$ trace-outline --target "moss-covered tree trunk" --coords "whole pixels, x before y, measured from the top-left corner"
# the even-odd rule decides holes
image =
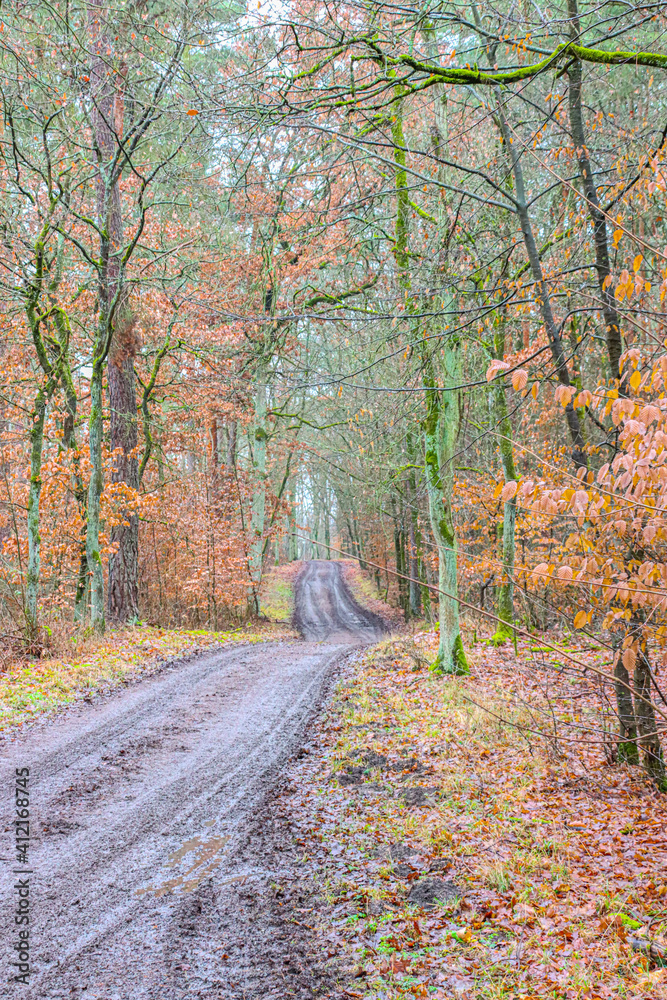
[[[25,597],[26,637],[30,648],[38,649],[38,634],[39,630],[38,611],[41,559],[40,510],[44,432],[45,419],[48,405],[57,387],[69,348],[69,324],[63,311],[58,306],[52,309],[58,340],[58,354],[53,354],[57,342],[49,337],[50,359],[42,329],[44,317],[40,312],[39,302],[48,268],[46,267],[45,242],[50,224],[50,217],[45,223],[35,245],[35,273],[25,303],[26,312],[37,357],[45,378],[36,392],[29,431],[30,447],[30,478],[27,503],[28,559]],[[50,293],[54,298],[62,276],[64,240],[60,239],[53,275],[48,287]],[[56,202],[52,199],[50,210],[54,210]]]
[[[431,525],[438,552],[439,574],[439,647],[433,669],[437,672],[449,674],[467,674],[469,670],[460,633],[458,591],[457,540],[453,519],[454,461],[460,427],[460,400],[458,390],[445,391],[435,386],[435,380],[427,375],[427,416],[424,422],[425,468]],[[460,372],[460,345],[456,338],[448,338],[444,348],[443,381],[445,386],[458,384]]]
[[[513,637],[514,611],[514,588],[516,497],[513,496],[503,503],[502,546],[502,575],[500,584],[497,590],[497,600],[498,616],[501,620],[493,637],[495,643],[503,642]],[[512,440],[512,429],[508,413],[505,387],[502,380],[498,380],[493,388],[493,414],[502,466],[504,483],[508,483],[517,479]],[[505,349],[505,335],[504,326],[501,318],[494,340],[494,353],[496,358],[503,359]]]
[[[467,674],[469,670],[460,633],[458,591],[457,541],[453,520],[454,458],[459,434],[462,398],[459,388],[461,365],[461,344],[459,336],[443,334],[436,364],[428,342],[417,332],[426,402],[426,416],[423,422],[426,484],[428,493],[430,521],[438,553],[439,579],[439,649],[432,668],[438,673]],[[399,282],[407,304],[411,287],[409,268],[409,223],[411,206],[407,181],[405,143],[402,122],[401,102],[396,104],[393,132],[397,206],[395,253]],[[441,302],[441,313],[447,312]]]
[[[28,555],[25,611],[28,643],[31,647],[36,641],[38,630],[38,606],[40,575],[40,524],[39,505],[42,486],[42,463],[44,426],[47,403],[47,393],[44,387],[40,386],[35,398],[30,431],[31,456],[30,471],[30,479],[27,509],[28,537]]]

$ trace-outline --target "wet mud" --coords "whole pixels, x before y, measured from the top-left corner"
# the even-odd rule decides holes
[[[303,636],[310,640],[370,643],[379,641],[387,632],[387,625],[379,616],[360,606],[345,583],[341,565],[335,562],[317,560],[306,563],[296,580],[295,587],[295,604],[294,623]]]
[[[296,587],[296,619],[308,641],[236,647],[203,654],[92,705],[84,704],[3,741],[0,751],[0,825],[4,874],[0,895],[0,996],[38,999],[81,997],[102,1000],[257,1000],[261,997],[310,997],[336,992],[308,931],[293,915],[311,890],[299,877],[299,864],[277,796],[285,764],[300,750],[308,727],[326,701],[337,672],[352,650],[382,634],[382,623],[352,599],[335,564],[307,564]],[[15,767],[30,767],[32,904],[30,985],[10,984],[13,932],[13,776]]]

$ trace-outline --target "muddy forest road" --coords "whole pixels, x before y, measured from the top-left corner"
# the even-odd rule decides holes
[[[0,913],[3,967],[0,971],[0,996],[46,999],[79,997],[102,1000],[178,1000],[310,996],[322,990],[305,941],[295,945],[270,894],[270,884],[289,876],[290,853],[282,850],[270,804],[284,764],[299,750],[306,729],[325,699],[336,671],[351,650],[381,637],[382,622],[359,607],[349,593],[337,563],[306,563],[296,585],[296,621],[306,641],[237,646],[195,656],[116,694],[70,709],[51,722],[38,723],[2,743],[0,803],[3,870]],[[16,910],[13,788],[15,768],[30,767],[31,972],[28,986],[10,981],[15,973]]]

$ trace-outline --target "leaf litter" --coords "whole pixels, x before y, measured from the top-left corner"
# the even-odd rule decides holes
[[[289,767],[292,789],[286,802],[294,843],[302,853],[303,875],[319,887],[320,903],[311,914],[310,932],[322,939],[323,956],[340,984],[334,995],[393,1000],[404,997],[581,1000],[657,1000],[667,997],[667,813],[664,799],[637,768],[610,763],[603,740],[592,737],[585,720],[594,713],[594,681],[582,674],[568,702],[556,696],[559,651],[537,649],[528,642],[497,648],[479,642],[472,650],[473,675],[464,678],[440,677],[427,669],[437,646],[436,632],[384,642],[354,659],[306,755]],[[537,702],[547,683],[555,719],[566,727],[549,730]],[[598,664],[596,647],[575,647],[578,660]],[[588,738],[567,740],[582,725]],[[406,786],[424,795],[405,796]]]

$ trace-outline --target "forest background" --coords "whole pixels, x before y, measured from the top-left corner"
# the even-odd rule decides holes
[[[582,636],[555,669],[555,685],[578,682],[596,713],[563,715],[572,741],[599,747],[609,761],[641,764],[658,787],[667,788],[663,750],[667,705],[660,681],[667,651],[667,434],[665,297],[667,293],[665,12],[661,4],[475,4],[307,3],[252,6],[192,2],[90,3],[18,3],[2,10],[0,273],[1,609],[5,648],[29,657],[126,622],[216,630],[258,614],[263,573],[274,562],[352,556],[373,576],[379,592],[413,621],[438,622],[437,672],[463,675],[469,669],[460,619],[490,626],[488,642],[503,645],[539,630]],[[549,698],[535,704],[537,727],[555,711]],[[587,643],[604,654],[595,667],[580,656]]]

